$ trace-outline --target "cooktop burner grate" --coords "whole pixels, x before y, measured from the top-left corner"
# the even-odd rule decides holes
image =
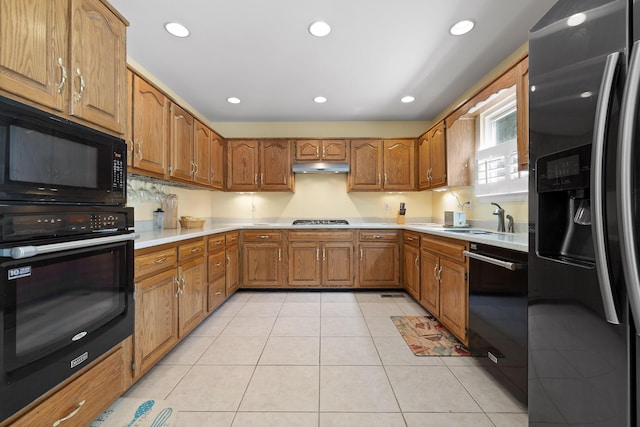
[[[297,219],[299,220],[294,220],[292,225],[347,225],[350,223],[346,220],[342,219]]]

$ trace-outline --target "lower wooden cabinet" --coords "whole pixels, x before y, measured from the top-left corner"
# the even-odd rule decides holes
[[[400,287],[399,256],[398,231],[392,230],[369,230],[365,231],[361,230],[359,233],[359,242],[357,247],[358,263],[357,286],[365,288],[391,288]]]
[[[242,232],[242,286],[253,288],[277,288],[285,286],[285,256],[283,244],[283,232],[270,230],[252,230]]]
[[[467,262],[462,252],[466,249],[469,243],[462,241],[423,235],[421,246],[421,259],[420,302],[428,311],[439,319],[446,328],[465,344],[467,344],[468,304]]]
[[[184,337],[189,332],[197,326],[206,316],[207,292],[208,288],[206,280],[206,265],[204,257],[201,256],[196,259],[192,260],[180,265],[178,268],[179,293],[178,298],[179,305],[178,312],[178,331],[180,338]]]
[[[117,399],[129,386],[130,373],[126,362],[130,360],[130,346],[123,342],[110,351],[103,359],[91,367],[85,372],[57,391],[10,425],[17,427],[46,426],[87,426],[101,413]]]
[[[289,266],[288,285],[292,287],[353,287],[353,259],[354,245],[353,241],[354,235],[353,231],[330,231],[312,230],[310,231],[291,231],[288,235],[288,261]]]
[[[416,233],[411,233],[405,232],[403,250],[403,284],[406,291],[417,300],[420,301],[420,273],[421,275],[420,262],[419,235]],[[407,240],[409,236],[411,240]]]
[[[240,288],[240,265],[239,260],[240,256],[239,251],[239,245],[236,243],[226,247],[226,275],[225,280],[226,296],[229,297]]]

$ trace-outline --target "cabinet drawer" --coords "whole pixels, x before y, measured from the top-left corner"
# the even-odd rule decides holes
[[[243,241],[248,242],[270,242],[268,241],[280,242],[282,239],[282,231],[262,230],[257,230],[253,231],[243,231]]]
[[[208,237],[207,242],[207,247],[209,252],[215,251],[224,248],[226,239],[224,234],[219,234],[221,235],[216,235]]]
[[[398,241],[398,231],[380,230],[361,230],[359,234],[360,241]]]
[[[204,254],[205,250],[204,242],[201,238],[200,240],[193,241],[188,243],[182,244],[178,246],[178,259],[180,262],[200,256]]]
[[[238,243],[239,239],[239,232],[235,231],[234,232],[230,232],[225,234],[225,242],[227,246],[233,244]]]
[[[208,281],[211,282],[220,276],[224,277],[225,271],[225,251],[219,251],[208,255]]]
[[[289,241],[352,241],[354,237],[353,231],[315,231],[290,231],[288,237],[289,235]]]
[[[147,254],[135,255],[135,277],[137,278],[169,268],[173,267],[177,260],[176,248],[170,248],[168,249],[152,252]]]
[[[420,241],[420,237],[419,233],[417,233],[409,231],[404,231],[403,236],[403,240],[404,244],[416,247],[419,247]]]
[[[226,297],[226,293],[225,278],[221,277],[209,285],[208,306],[208,312],[210,312],[219,306],[225,301]]]
[[[467,247],[467,243],[457,240],[428,236],[423,234],[422,237],[421,249],[437,253],[442,256],[445,256],[453,260],[461,262],[465,262],[463,252]]]
[[[18,420],[12,426],[42,426],[59,425],[59,427],[88,425],[105,409],[118,398],[125,389],[123,354],[123,348],[121,347],[110,355],[36,407]],[[58,424],[53,424],[67,416],[69,419]]]

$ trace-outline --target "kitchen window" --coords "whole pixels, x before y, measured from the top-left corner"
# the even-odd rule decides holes
[[[528,181],[528,171],[518,171],[517,133],[517,112],[515,86],[508,89],[503,90],[491,97],[482,105],[478,105],[476,109],[477,115],[476,120],[478,140],[477,144],[475,186],[475,194],[479,197],[485,196],[493,198],[508,195],[508,199],[526,198]]]

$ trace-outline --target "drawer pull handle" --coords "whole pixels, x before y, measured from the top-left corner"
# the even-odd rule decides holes
[[[166,257],[162,257],[164,258],[159,258],[154,260],[153,263],[153,264],[157,264],[156,265],[164,263],[166,261]]]
[[[374,239],[381,239],[384,237],[381,235],[374,235],[374,237],[373,235]]]
[[[81,408],[86,402],[86,400],[82,400],[84,401],[79,402],[76,408],[66,416],[60,419],[59,419],[52,424],[52,427],[58,427],[59,425],[75,416],[79,412]]]
[[[267,239],[271,236],[267,235],[258,235],[257,237],[261,239]]]
[[[221,267],[222,266],[222,262],[218,262],[214,265],[217,267]]]
[[[220,245],[223,243],[221,242],[223,241],[219,240],[215,242],[215,245]]]
[[[222,295],[221,294],[221,291],[217,291],[215,295],[218,296]]]
[[[409,236],[407,238],[408,241],[412,241],[415,239],[413,237]]]
[[[200,250],[200,248],[192,248],[191,250],[190,248],[190,253],[192,253],[199,252]]]

